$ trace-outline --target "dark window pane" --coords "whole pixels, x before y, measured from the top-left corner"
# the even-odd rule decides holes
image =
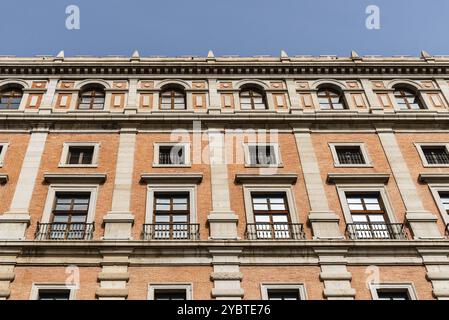
[[[62,290],[45,290],[41,289],[43,290],[39,290],[39,293],[38,300],[69,300],[70,298],[70,290],[60,289]]]
[[[68,164],[92,164],[94,149],[94,147],[69,147]]]
[[[377,292],[379,300],[410,300],[410,296],[409,295],[408,290],[396,290],[382,289],[378,289]]]
[[[158,289],[154,291],[154,300],[186,300],[186,291],[184,290],[174,290],[162,289]]]
[[[365,160],[363,156],[362,152],[359,146],[346,146],[342,147],[339,146],[335,147],[337,154],[338,160],[340,164],[365,164]]]
[[[445,146],[433,146],[429,147],[422,147],[422,150],[429,165],[430,164],[449,164],[449,154]]]
[[[268,290],[268,299],[271,300],[300,300],[299,291],[294,289],[292,290]]]

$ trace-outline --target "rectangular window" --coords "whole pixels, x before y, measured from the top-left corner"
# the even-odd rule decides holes
[[[405,289],[377,289],[377,292],[378,300],[411,300],[409,293],[409,290]]]
[[[250,165],[274,165],[278,164],[277,158],[274,146],[272,145],[249,145],[248,148],[249,157],[249,161]]]
[[[178,289],[155,289],[154,292],[154,300],[187,300],[187,295],[186,290]]]
[[[391,237],[385,219],[385,211],[379,193],[355,194],[350,193],[346,195],[347,202],[350,210],[351,216],[353,221],[351,233],[358,239],[370,239],[374,238],[379,239],[387,239]]]
[[[93,163],[94,147],[95,146],[70,146],[68,152],[67,164],[72,165],[89,165]]]
[[[166,165],[181,165],[186,164],[185,157],[184,152],[185,154],[185,150],[184,146],[159,146],[159,164]]]
[[[366,162],[364,158],[363,153],[360,147],[361,146],[336,146],[335,148],[337,155],[339,164],[349,165],[352,164],[366,164]]]
[[[300,300],[299,291],[297,290],[291,290],[273,289],[269,289],[268,291],[267,289],[268,300]]]
[[[256,239],[287,239],[291,238],[289,212],[285,193],[264,194],[252,193],[252,202],[255,226]]]
[[[71,293],[69,289],[40,289],[38,292],[38,300],[70,300],[70,293]]]
[[[189,227],[190,214],[189,193],[155,193],[154,204],[154,239],[189,239],[190,232]]]
[[[449,164],[449,154],[447,149],[446,146],[422,146],[422,151],[428,164],[432,165],[445,164],[443,165]]]
[[[442,205],[446,213],[449,214],[449,192],[445,191],[447,192],[439,191],[441,192],[438,192],[440,199]]]
[[[92,231],[87,226],[86,221],[89,208],[90,197],[90,193],[56,193],[55,198],[51,221],[48,232],[48,238],[51,240],[80,240],[85,239],[88,233]]]

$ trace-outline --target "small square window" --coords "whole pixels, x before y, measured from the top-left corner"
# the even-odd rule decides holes
[[[441,165],[441,164],[445,165],[449,164],[449,153],[445,145],[442,146],[422,146],[422,151],[425,157],[427,164],[432,165]]]
[[[286,290],[278,289],[272,289],[267,291],[268,296],[268,300],[300,300],[299,292],[298,290],[290,289],[291,290],[284,289]]]
[[[164,165],[181,165],[185,164],[185,148],[182,146],[160,146],[159,149],[159,164]]]
[[[266,166],[279,165],[279,156],[277,152],[277,149],[275,145],[267,145],[260,144],[258,145],[247,145],[248,151],[247,149],[248,155],[248,161],[247,161],[250,166]]]
[[[382,283],[378,284],[370,284],[370,289],[373,300],[418,300],[414,287],[412,283],[387,283],[383,284]]]
[[[274,284],[261,284],[261,292],[262,300],[306,300],[306,293],[305,288],[303,284],[285,284],[279,283],[281,284],[272,283]]]
[[[88,165],[92,164],[93,160],[94,150],[94,146],[73,146],[69,147],[68,155],[67,164],[72,165]]]
[[[361,146],[337,146],[335,147],[339,163],[342,164],[348,165],[353,164],[358,165],[362,164],[366,164],[366,162],[364,158],[363,153],[360,147]]]

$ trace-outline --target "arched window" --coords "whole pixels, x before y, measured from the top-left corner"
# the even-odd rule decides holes
[[[324,87],[319,89],[317,93],[318,97],[318,101],[321,109],[324,110],[340,110],[347,109],[343,96],[343,94],[339,91],[335,89],[326,87]]]
[[[394,93],[395,100],[397,104],[401,110],[415,110],[424,109],[424,107],[421,101],[417,92],[417,91],[404,87],[396,87]]]
[[[23,89],[22,87],[18,85],[13,85],[15,86],[8,86],[0,90],[0,110],[18,110],[23,96]]]
[[[100,110],[104,109],[105,99],[105,92],[104,87],[97,85],[92,86],[88,86],[84,88],[80,91],[78,107],[79,110]]]
[[[243,110],[262,110],[267,109],[267,106],[265,96],[263,89],[253,86],[246,86],[241,88],[240,93],[240,108]]]
[[[166,87],[162,88],[160,99],[160,110],[182,110],[186,109],[186,102],[184,89],[182,87],[170,85]]]

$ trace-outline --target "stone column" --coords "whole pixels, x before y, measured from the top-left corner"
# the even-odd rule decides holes
[[[324,296],[329,300],[354,300],[356,292],[351,286],[351,281],[352,277],[351,273],[347,271],[347,262],[345,256],[348,250],[344,249],[334,249],[330,248],[328,249],[322,248],[324,249],[316,249],[315,252],[318,256],[321,269],[320,280],[324,282]]]
[[[413,232],[414,238],[418,239],[433,238],[442,238],[437,226],[437,217],[431,213],[425,210],[422,202],[410,173],[409,169],[402,154],[394,133],[391,127],[387,126],[383,126],[376,129],[383,148],[398,186],[402,199],[406,209],[406,218],[410,225]]]
[[[238,239],[237,230],[238,216],[232,211],[230,206],[229,185],[225,147],[224,130],[214,128],[208,130],[211,177],[212,209],[208,217],[208,221],[210,228],[210,238],[215,240],[218,239]]]
[[[105,226],[104,240],[128,240],[132,239],[132,229],[134,218],[130,208],[132,183],[134,163],[136,136],[137,132],[135,128],[122,128],[120,132],[120,137],[113,194],[111,211],[103,218]]]
[[[214,287],[212,290],[212,297],[218,300],[238,300],[243,299],[244,291],[241,287],[242,274],[240,273],[239,266],[239,256],[241,253],[241,249],[214,249],[209,251],[212,255],[213,272],[211,275],[211,279],[214,283]]]
[[[313,146],[310,130],[307,128],[295,127],[293,131],[295,136],[297,149],[298,151],[305,182],[310,206],[309,221],[311,222],[314,239],[328,239],[343,238],[338,225],[339,217],[329,208],[329,204],[325,192],[324,187],[319,168],[318,163]]]
[[[35,185],[37,176],[49,129],[47,128],[36,128],[31,131],[31,135],[15,190],[9,211],[0,216],[0,239],[5,240],[23,240],[25,237],[25,231],[30,222],[29,208]]]
[[[129,279],[128,267],[129,265],[129,256],[131,252],[127,250],[113,249],[115,250],[102,250],[103,260],[101,263],[102,267],[102,271],[98,274],[98,279],[100,286],[96,291],[96,295],[99,300],[125,300],[128,296],[129,291],[127,287],[127,283]]]

